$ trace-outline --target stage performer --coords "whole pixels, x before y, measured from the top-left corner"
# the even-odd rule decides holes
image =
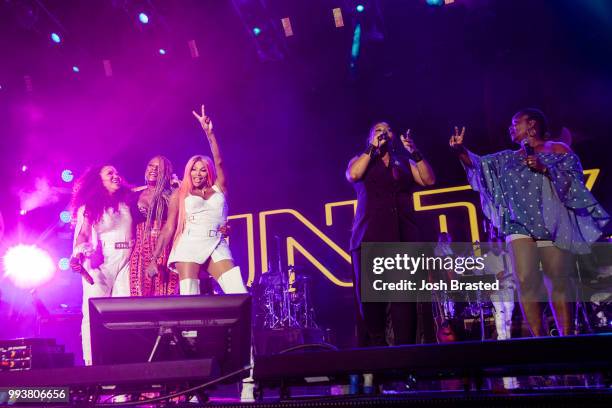
[[[591,243],[598,239],[610,217],[585,186],[582,168],[579,159],[566,144],[550,140],[546,118],[542,112],[536,109],[524,109],[514,114],[509,130],[511,141],[522,146],[517,150],[505,150],[480,157],[465,148],[464,143],[465,127],[460,132],[456,126],[449,143],[458,155],[467,172],[468,179],[473,189],[480,192],[483,213],[501,233],[509,246],[512,268],[516,276],[523,313],[534,336],[542,336],[545,332],[542,326],[541,294],[545,291],[543,279],[544,274],[551,282],[550,298],[557,328],[562,335],[570,335],[572,322],[572,307],[570,291],[570,276],[574,271],[576,254],[589,252]]]
[[[387,303],[362,303],[360,295],[360,250],[362,242],[419,242],[422,236],[416,222],[412,198],[412,194],[417,184],[421,186],[429,186],[435,183],[434,171],[417,148],[409,130],[397,138],[387,122],[378,122],[371,127],[365,152],[355,157],[349,162],[346,174],[347,180],[353,184],[357,194],[357,207],[353,225],[350,246],[354,276],[354,286],[357,312],[358,342],[360,346],[376,346],[387,345],[386,336],[386,317]],[[395,344],[412,344],[416,342],[417,320],[417,303],[390,303],[390,310]]]
[[[157,269],[150,269],[155,274],[150,276],[146,272],[159,235],[168,216],[168,205],[172,190],[171,184],[172,178],[172,164],[165,156],[155,156],[148,162],[145,172],[145,188],[139,192],[134,202],[136,208],[133,213],[135,228],[135,242],[130,261],[130,296],[148,296],[171,295],[178,293],[178,276],[170,271],[167,266],[169,248],[161,248],[160,256],[156,257]]]
[[[163,249],[174,239],[168,262],[170,268],[179,274],[180,295],[200,294],[199,275],[203,266],[215,278],[224,293],[247,293],[239,267],[235,266],[229,246],[221,229],[227,220],[228,207],[226,199],[227,195],[226,178],[221,154],[213,128],[213,124],[202,105],[200,115],[194,111],[194,115],[202,127],[210,145],[214,161],[207,156],[197,155],[189,159],[179,189],[172,194],[169,205],[168,219],[162,230],[153,255],[153,260],[148,267],[149,273],[154,273],[158,266],[155,260],[161,254]]]
[[[132,219],[128,202],[131,192],[123,183],[121,176],[112,165],[88,169],[76,183],[71,204],[75,226],[71,264],[72,269],[82,274],[83,290],[82,311],[83,315],[81,331],[83,352],[83,358],[86,365],[91,365],[92,359],[90,337],[88,299],[94,297],[129,296],[129,262],[132,245]]]

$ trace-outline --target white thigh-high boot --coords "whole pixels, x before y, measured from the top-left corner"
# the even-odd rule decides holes
[[[187,278],[179,280],[180,295],[200,295],[200,279]]]
[[[219,285],[225,294],[239,294],[248,293],[241,276],[240,267],[236,266],[221,274],[217,281]]]
[[[240,269],[240,267],[236,266],[221,274],[217,281],[219,285],[225,294],[241,294],[248,293],[243,281]],[[252,374],[252,370],[251,368],[249,377],[243,379],[241,393],[241,402],[254,402],[254,386]],[[251,346],[251,364],[253,364],[253,350]]]

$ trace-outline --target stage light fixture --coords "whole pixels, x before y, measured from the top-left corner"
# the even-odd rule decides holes
[[[23,172],[27,172],[28,168],[28,166],[26,165],[22,165],[21,167],[21,171]]]
[[[52,41],[58,44],[61,42],[61,38],[60,35],[54,32],[52,33],[51,33],[50,37]]]
[[[149,18],[147,14],[143,12],[140,12],[138,16],[139,21],[143,24],[148,24],[149,22]]]
[[[23,209],[22,208],[19,212],[20,215],[23,216],[27,214],[27,210]]]
[[[252,30],[252,31],[255,36],[259,36],[261,33],[261,29],[258,27],[254,27]]]
[[[63,271],[65,271],[69,269],[70,265],[70,261],[68,258],[64,257],[58,261],[58,268]]]
[[[19,244],[8,249],[3,258],[5,272],[4,276],[9,278],[17,287],[24,288],[33,288],[42,285],[52,278],[56,268],[51,258],[47,252],[34,245]]]
[[[440,6],[444,4],[444,0],[426,0],[426,3],[431,6]]]
[[[166,50],[162,48],[161,47],[158,51],[160,55],[166,55]]]
[[[291,22],[289,17],[287,17],[281,19],[281,23],[283,27],[284,32],[286,37],[289,37],[294,35],[292,28]]]
[[[352,45],[351,50],[351,55],[354,62],[359,56],[360,51],[361,35],[361,26],[358,22],[358,24],[356,24],[354,32]]]
[[[71,221],[72,217],[70,211],[66,210],[62,211],[61,211],[59,216],[60,220],[64,223],[68,223]]]
[[[79,67],[78,66],[74,66],[73,65],[72,70],[75,73],[79,73],[80,71]]]
[[[360,13],[361,13],[365,10],[365,6],[362,4],[358,4],[356,7],[356,11]]]
[[[64,169],[61,174],[61,177],[64,182],[68,183],[74,180],[74,175],[72,171],[68,169]]]

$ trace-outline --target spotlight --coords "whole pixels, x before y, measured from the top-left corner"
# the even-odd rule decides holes
[[[148,24],[149,20],[149,19],[148,15],[143,12],[140,12],[138,16],[139,21],[144,24]]]
[[[26,165],[22,165],[21,170],[22,172],[26,172],[28,170],[28,166]]]
[[[73,66],[72,68],[73,72],[78,73],[80,72],[80,70],[78,66]]]
[[[51,33],[50,37],[52,41],[58,44],[61,42],[61,38],[60,35],[54,32],[52,33]]]
[[[23,216],[27,214],[27,210],[23,209],[21,209],[19,213],[22,217]]]
[[[444,4],[444,0],[426,0],[426,3],[431,6],[440,6]]]
[[[5,271],[4,276],[8,277],[17,286],[21,288],[33,288],[45,283],[51,279],[55,271],[55,267],[48,253],[34,245],[29,245],[19,244],[8,249],[4,256],[3,262]]]
[[[159,52],[160,55],[166,55],[166,50],[162,48],[160,48],[158,52]]]
[[[252,31],[255,36],[259,36],[261,32],[261,29],[258,27],[254,27],[252,30]]]
[[[59,216],[60,220],[64,223],[68,223],[71,221],[72,217],[70,211],[64,210],[65,211],[61,211]]]
[[[365,10],[365,6],[361,4],[358,4],[356,7],[356,11],[360,13],[361,13]]]
[[[67,183],[71,182],[74,178],[74,175],[72,171],[68,169],[66,169],[62,171],[61,176],[62,180]]]
[[[58,261],[58,266],[60,270],[65,271],[69,269],[70,265],[70,261],[68,258],[64,257]]]

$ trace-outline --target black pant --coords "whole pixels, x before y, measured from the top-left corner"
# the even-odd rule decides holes
[[[355,302],[356,312],[358,345],[361,347],[380,346],[384,346],[389,345],[386,338],[387,320],[387,309],[389,312],[391,324],[393,329],[394,345],[411,344],[416,344],[417,322],[417,304],[413,302],[361,302],[360,289],[360,275],[361,267],[360,250],[354,250],[352,253],[353,275],[353,281],[355,293]]]

